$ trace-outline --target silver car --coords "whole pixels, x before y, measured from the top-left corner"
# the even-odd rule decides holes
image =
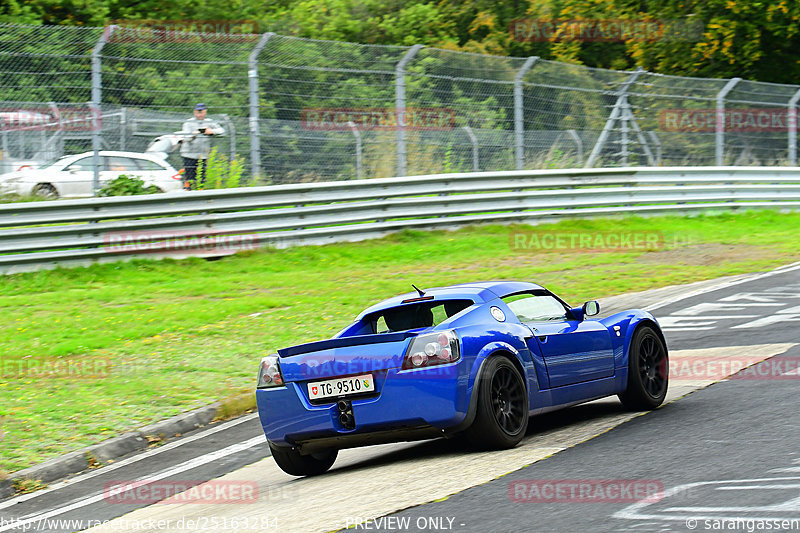
[[[0,175],[0,194],[35,195],[49,198],[68,197],[89,197],[93,195],[94,168],[93,152],[85,152],[80,154],[65,156],[48,165],[38,168],[25,168],[18,171]],[[184,191],[179,172],[164,159],[164,154],[117,151],[100,151],[100,167],[99,178],[101,187],[122,175],[141,178],[146,186],[155,185],[161,192]]]

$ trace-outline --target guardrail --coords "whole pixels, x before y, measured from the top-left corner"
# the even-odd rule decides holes
[[[403,229],[453,228],[478,223],[531,223],[563,217],[611,216],[628,213],[641,214],[717,209],[800,208],[800,167],[631,167],[623,169],[549,170],[486,172],[299,184],[137,196],[25,203],[0,204],[0,273],[124,260],[135,256],[170,257],[224,255],[236,250],[204,246],[203,238],[245,235],[248,245],[282,247],[372,238]],[[195,238],[193,246],[175,237]]]

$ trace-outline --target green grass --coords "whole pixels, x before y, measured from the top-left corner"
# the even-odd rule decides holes
[[[22,196],[18,195],[0,195],[0,203],[22,203],[29,202],[48,201],[52,200],[33,195],[26,195]]]
[[[798,260],[800,215],[769,212],[749,212],[733,215],[569,221],[536,227],[536,231],[581,232],[662,232],[666,248],[656,252],[621,251],[540,253],[511,251],[509,244],[510,233],[531,227],[479,226],[452,232],[405,231],[380,240],[281,250],[268,249],[218,260],[141,261],[0,277],[0,417],[4,439],[0,448],[0,468],[10,472],[215,400],[228,400],[232,412],[247,406],[246,395],[251,394],[260,357],[286,345],[328,337],[346,325],[360,310],[381,299],[411,290],[410,284],[427,287],[486,279],[522,279],[540,282],[572,302],[656,287],[766,269]]]

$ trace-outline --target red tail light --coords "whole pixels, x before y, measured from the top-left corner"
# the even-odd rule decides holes
[[[279,357],[276,355],[271,355],[263,358],[260,364],[257,379],[257,384],[256,388],[260,389],[263,388],[279,387],[284,385],[284,381],[280,369]]]
[[[460,347],[457,335],[453,330],[422,335],[413,339],[409,346],[404,358],[402,369],[406,370],[427,367],[454,362],[460,360]]]

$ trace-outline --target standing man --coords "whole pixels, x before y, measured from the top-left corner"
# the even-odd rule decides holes
[[[205,103],[197,103],[194,109],[194,117],[183,123],[182,132],[187,134],[181,142],[181,154],[185,171],[184,178],[184,183],[187,189],[197,189],[196,182],[199,168],[200,187],[204,184],[205,180],[206,163],[211,151],[211,137],[215,135],[222,135],[226,131],[217,123],[207,118],[207,109]]]

